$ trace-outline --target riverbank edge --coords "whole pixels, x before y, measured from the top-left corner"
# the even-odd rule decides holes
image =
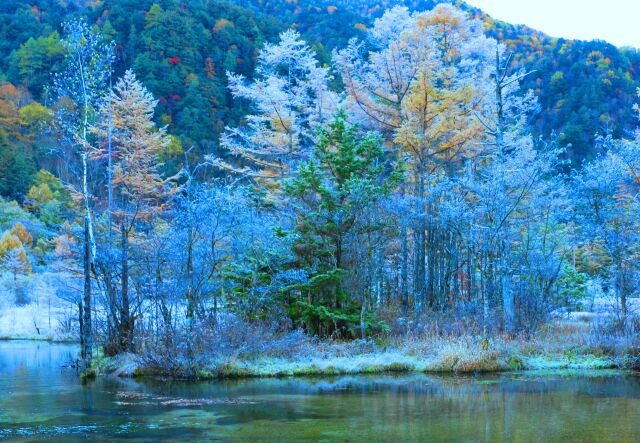
[[[139,356],[129,354],[112,357],[99,357],[95,359],[93,367],[97,376],[102,375],[130,378],[160,377],[174,379],[205,380],[253,378],[268,378],[381,374],[387,373],[400,374],[422,373],[439,374],[455,374],[490,373],[534,371],[545,372],[567,371],[636,370],[638,357],[628,355],[617,357],[586,355],[541,355],[525,356],[513,355],[506,358],[488,359],[479,358],[472,363],[444,359],[424,358],[393,352],[382,352],[351,357],[342,357],[326,359],[296,360],[276,358],[261,358],[249,360],[230,360],[213,363],[208,367],[178,370],[165,370],[145,366]]]
[[[15,341],[36,342],[40,342],[62,344],[79,344],[79,339],[71,337],[67,338],[63,337],[39,336],[0,336],[0,341]]]

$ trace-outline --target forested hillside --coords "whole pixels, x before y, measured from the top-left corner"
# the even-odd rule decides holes
[[[57,310],[58,331],[82,341],[82,369],[90,370],[94,351],[109,356],[143,354],[145,368],[164,374],[196,376],[224,371],[223,359],[251,354],[282,355],[282,348],[326,341],[363,339],[358,346],[374,346],[367,338],[468,337],[491,368],[505,367],[506,356],[490,346],[490,338],[529,338],[549,330],[559,316],[614,301],[604,320],[588,331],[593,353],[618,355],[640,339],[632,298],[638,294],[639,210],[638,52],[599,42],[566,41],[496,21],[461,2],[396,2],[103,0],[97,1],[4,1],[0,7],[0,253],[0,301],[23,311],[21,327],[41,331],[41,296],[47,297],[50,334],[52,302]],[[516,355],[507,365],[522,366]]]
[[[376,2],[326,1],[194,1],[110,0],[99,2],[40,0],[29,2],[9,0],[0,4],[0,76],[6,83],[2,99],[8,105],[22,107],[31,101],[50,106],[46,91],[52,73],[60,67],[64,52],[60,40],[61,20],[73,16],[84,17],[117,43],[115,74],[119,75],[131,67],[160,102],[155,117],[159,124],[166,125],[176,138],[166,167],[176,169],[181,161],[183,148],[194,146],[191,155],[198,157],[216,152],[220,135],[226,125],[237,123],[247,110],[245,102],[233,101],[227,89],[226,70],[252,77],[258,48],[289,26],[295,27],[314,50],[322,63],[331,64],[331,51],[346,44],[351,37],[361,38],[374,19],[393,4],[405,4],[414,10],[429,10],[435,1]],[[596,134],[620,137],[634,130],[635,118],[631,110],[635,89],[640,81],[640,54],[633,48],[617,48],[604,42],[584,42],[552,38],[533,30],[495,21],[461,2],[461,6],[483,19],[488,34],[507,44],[514,52],[515,65],[532,72],[523,82],[524,89],[533,89],[540,99],[540,111],[530,117],[535,134],[548,140],[555,134],[559,143],[568,146],[566,156],[576,164],[594,155]],[[0,185],[0,194],[11,197],[24,196],[37,169],[51,166],[45,142],[18,137],[25,148],[18,153],[3,151],[0,170],[5,171],[9,164],[17,165],[21,179],[5,176]],[[2,133],[15,143],[16,118],[7,115]],[[11,97],[7,89],[15,88],[20,98]],[[9,186],[8,180],[19,182],[20,186]],[[26,126],[20,132],[30,132]]]

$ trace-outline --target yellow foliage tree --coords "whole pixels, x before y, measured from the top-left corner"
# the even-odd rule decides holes
[[[476,155],[482,142],[483,129],[475,117],[488,87],[488,72],[491,50],[495,45],[483,35],[481,23],[454,6],[442,3],[430,11],[412,14],[405,8],[393,8],[376,21],[369,32],[375,50],[365,52],[363,44],[354,42],[337,54],[336,60],[348,94],[346,102],[352,113],[380,131],[390,149],[396,153],[406,167],[408,182],[401,192],[413,195],[413,209],[416,214],[424,214],[413,228],[414,294],[416,300],[433,300],[433,288],[426,286],[427,252],[433,264],[433,256],[444,257],[441,252],[429,241],[429,252],[427,236],[451,235],[437,232],[435,227],[428,225],[435,210],[432,185],[447,175],[455,175],[459,170],[459,165],[464,158]],[[407,275],[409,243],[407,239],[407,228],[403,227],[402,278],[402,297],[408,296]]]
[[[33,185],[29,190],[27,197],[27,202],[25,205],[28,209],[38,211],[41,209],[42,205],[54,199],[53,193],[49,187],[47,183],[42,183],[37,185]]]
[[[11,267],[14,273],[19,273],[17,268],[24,273],[30,272],[31,268],[24,246],[18,237],[10,232],[5,232],[0,240],[0,264],[4,267]]]
[[[49,123],[53,118],[52,111],[48,108],[36,102],[33,102],[19,109],[19,115],[22,119],[25,125],[32,127],[37,127],[41,125]]]
[[[138,80],[130,69],[116,84],[101,111],[105,125],[94,129],[99,139],[104,140],[111,136],[113,151],[116,159],[113,169],[113,181],[114,206],[110,210],[110,214],[119,225],[121,238],[120,296],[116,306],[114,301],[112,312],[117,312],[112,320],[118,329],[118,348],[127,351],[132,350],[132,340],[135,322],[135,316],[131,311],[129,299],[129,264],[130,238],[141,231],[137,229],[141,224],[152,224],[166,207],[170,196],[178,192],[180,188],[176,185],[173,177],[166,179],[158,172],[161,165],[160,156],[172,143],[164,128],[157,128],[153,120],[154,109],[158,102]],[[101,155],[108,156],[110,152],[101,148]]]
[[[107,102],[101,110],[104,123],[113,120],[112,140],[114,152],[118,159],[113,168],[113,183],[117,204],[113,212],[114,216],[126,225],[129,231],[138,220],[147,220],[161,212],[165,208],[167,198],[178,190],[173,182],[173,178],[165,180],[158,171],[161,166],[160,156],[168,150],[180,150],[181,146],[167,134],[165,128],[156,128],[153,118],[154,110],[157,102],[147,90],[136,78],[134,73],[130,69],[117,83]],[[102,141],[108,136],[108,127],[98,127],[93,130]],[[105,156],[109,154],[102,148],[99,155]]]
[[[11,234],[18,238],[21,243],[21,245],[30,246],[33,240],[33,238],[23,224],[18,222],[14,225],[10,231],[10,235]]]
[[[222,18],[218,20],[217,20],[213,28],[213,32],[218,32],[222,29],[226,27],[233,27],[233,23],[228,20],[229,19]]]

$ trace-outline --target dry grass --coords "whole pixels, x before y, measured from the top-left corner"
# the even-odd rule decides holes
[[[132,372],[136,375],[166,375],[196,378],[268,377],[295,376],[324,376],[344,374],[398,372],[470,373],[521,370],[631,368],[640,367],[640,335],[634,332],[616,333],[588,322],[573,319],[553,322],[544,326],[533,336],[512,337],[497,335],[487,339],[475,334],[445,335],[409,334],[380,341],[367,340],[343,341],[323,341],[311,338],[299,332],[293,334],[262,331],[257,327],[246,329],[236,348],[210,354],[205,351],[222,348],[210,344],[201,348],[196,360],[186,363],[179,349],[163,350],[162,355],[172,355],[176,358],[170,362],[153,358],[154,354],[149,354],[140,359],[140,365]],[[241,344],[251,336],[251,347]],[[131,374],[130,370],[120,371],[122,375]]]

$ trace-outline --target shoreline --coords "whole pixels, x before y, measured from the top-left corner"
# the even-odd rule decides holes
[[[129,353],[108,357],[96,348],[94,361],[89,373],[81,374],[81,378],[91,378],[95,376],[110,376],[126,378],[158,378],[196,381],[255,378],[326,377],[349,375],[400,374],[466,375],[475,374],[533,372],[550,373],[561,371],[630,371],[637,372],[640,367],[640,355],[629,353],[619,355],[579,352],[579,347],[575,346],[561,351],[544,352],[548,344],[523,341],[515,341],[507,345],[499,341],[492,342],[492,346],[487,347],[460,338],[431,342],[429,349],[418,353],[392,347],[365,351],[361,350],[352,351],[352,355],[323,355],[311,356],[313,349],[307,354],[294,354],[286,357],[268,356],[243,356],[211,357],[199,356],[199,361],[190,365],[167,367],[154,366],[142,355]],[[2,336],[0,341],[35,342],[58,344],[79,345],[77,340],[59,338]]]
[[[140,361],[140,357],[131,355],[112,357],[102,357],[95,360],[93,368],[98,376],[111,376],[127,378],[159,378],[177,380],[197,381],[260,378],[327,377],[349,375],[383,375],[410,374],[457,375],[528,372],[553,373],[565,371],[636,371],[636,358],[632,356],[617,357],[597,357],[593,355],[584,355],[567,358],[560,356],[534,356],[522,358],[516,363],[512,360],[496,361],[490,364],[464,367],[448,366],[442,361],[397,355],[387,361],[379,361],[388,357],[387,353],[376,353],[355,358],[329,359],[315,359],[311,361],[265,358],[250,360],[240,360],[221,362],[208,368],[197,368],[187,371],[163,370],[146,366]]]
[[[36,336],[32,337],[26,336],[0,336],[0,341],[24,341],[43,342],[55,344],[80,344],[80,340],[73,338],[65,338],[43,337],[38,337]]]

